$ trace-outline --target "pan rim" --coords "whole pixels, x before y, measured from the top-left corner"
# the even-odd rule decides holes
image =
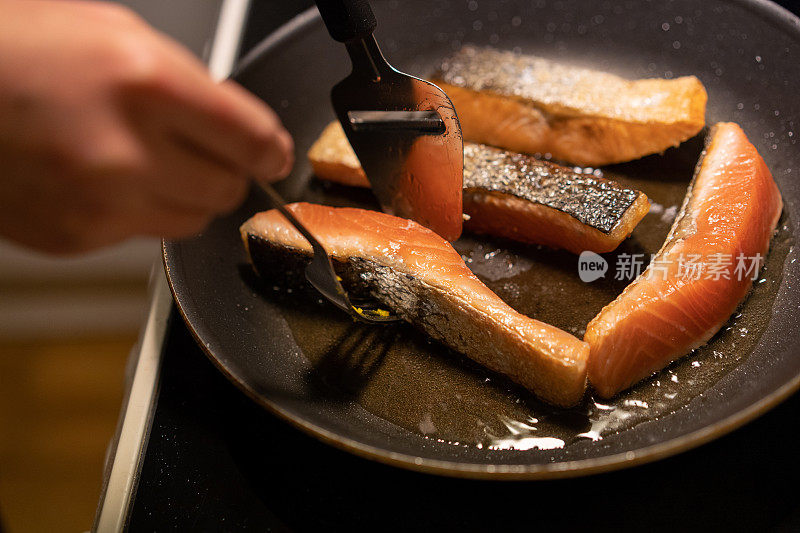
[[[176,289],[172,269],[175,253],[169,253],[174,244],[162,239],[162,257],[168,283],[177,308],[193,338],[212,363],[235,385],[250,398],[271,413],[307,434],[325,443],[367,459],[423,473],[462,478],[500,480],[531,480],[565,478],[592,475],[626,468],[655,461],[693,449],[732,432],[777,406],[800,388],[800,373],[758,401],[716,422],[675,438],[648,446],[607,456],[544,464],[502,465],[428,459],[375,447],[328,430],[295,415],[252,390],[245,381],[234,375],[220,362],[205,343],[190,319]],[[317,8],[311,7],[293,18],[267,37],[241,60],[236,70],[237,75],[251,68],[260,57],[309,25],[322,23]],[[731,4],[737,4],[773,24],[794,40],[800,42],[800,18],[769,0],[727,0]]]

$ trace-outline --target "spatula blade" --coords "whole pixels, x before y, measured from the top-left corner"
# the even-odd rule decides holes
[[[349,50],[354,61],[354,72],[331,89],[333,107],[378,199],[385,211],[398,216],[415,220],[450,241],[459,238],[462,226],[463,146],[460,125],[452,103],[445,93],[432,83],[400,72],[386,63],[373,39],[358,43],[368,48],[365,61],[360,64],[357,60],[359,51]],[[362,128],[355,127],[350,111],[435,111],[441,119],[443,130],[410,127]]]

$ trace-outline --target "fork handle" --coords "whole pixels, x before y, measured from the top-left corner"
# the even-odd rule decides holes
[[[321,244],[308,230],[285,206],[285,202],[270,184],[260,183],[262,190],[266,193],[274,207],[296,228],[311,245],[315,253],[319,247],[325,255],[328,255]]]
[[[324,22],[332,38],[337,41],[344,43],[364,39],[373,33],[377,23],[368,0],[315,0]]]

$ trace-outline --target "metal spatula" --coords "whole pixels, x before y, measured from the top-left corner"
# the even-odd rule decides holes
[[[331,96],[334,109],[383,209],[391,214],[412,219],[430,228],[446,239],[455,240],[461,234],[462,216],[463,145],[460,126],[452,103],[445,93],[433,84],[398,71],[385,60],[372,33],[377,24],[367,0],[315,0],[328,30],[334,39],[345,44],[353,65],[351,74],[332,88]]]

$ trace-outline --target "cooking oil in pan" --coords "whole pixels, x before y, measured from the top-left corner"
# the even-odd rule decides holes
[[[553,408],[537,400],[531,393],[430,339],[407,324],[376,328],[355,323],[326,303],[305,306],[281,305],[297,344],[310,363],[308,384],[335,401],[355,401],[373,414],[432,441],[458,446],[475,446],[484,449],[531,449],[550,450],[588,441],[599,441],[646,421],[663,417],[683,408],[723,378],[751,353],[768,323],[786,259],[793,242],[785,213],[760,277],[747,299],[722,330],[709,343],[608,402],[587,396],[582,404],[572,409]],[[587,284],[577,277],[577,256],[567,252],[468,234],[454,244],[468,266],[507,303],[519,311],[582,337],[587,323],[631,281],[610,275]],[[643,253],[648,257],[659,249],[668,232],[677,207],[681,204],[701,143],[689,143],[663,157],[656,156],[603,169],[604,176],[646,192],[654,207],[617,251],[602,256],[613,266],[619,253]],[[328,187],[312,189],[313,200],[336,205],[374,206],[347,198],[351,193]]]

